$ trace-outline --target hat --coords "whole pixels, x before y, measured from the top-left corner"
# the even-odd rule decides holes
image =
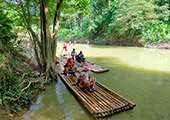
[[[86,71],[90,71],[90,69],[86,66],[87,67],[84,67],[85,72]]]

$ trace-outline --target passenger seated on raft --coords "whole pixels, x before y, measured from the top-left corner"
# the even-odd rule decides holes
[[[76,60],[82,64],[83,63],[85,63],[85,59],[83,54],[81,50],[80,53],[76,56]]]
[[[68,58],[70,59],[67,59],[67,61],[65,65],[64,66],[67,76],[67,78],[69,73],[73,73],[74,76],[77,71],[77,67],[75,66],[72,58]]]
[[[81,88],[86,88],[86,86],[89,90],[90,91],[94,90],[95,91],[96,91],[95,86],[96,82],[96,78],[91,78],[91,76],[88,72],[90,69],[87,67],[84,68],[84,69],[80,74],[78,78],[78,83],[77,83],[80,88],[83,89]]]
[[[77,52],[76,54],[75,49],[74,47],[72,53],[71,51],[71,55],[74,61],[75,59],[76,61]]]
[[[55,65],[59,65],[60,66],[59,58],[56,56],[56,60]]]

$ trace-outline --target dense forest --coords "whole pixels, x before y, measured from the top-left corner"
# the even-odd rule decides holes
[[[59,0],[0,0],[0,106],[10,106],[10,112],[15,113],[30,105],[33,98],[33,94],[36,88],[40,88],[42,84],[48,83],[48,78],[50,82],[56,79],[56,75],[54,73],[54,67],[57,43],[57,41],[62,41],[66,42],[70,41],[74,42],[83,43],[87,40],[94,44],[115,45],[122,45],[141,46],[151,44],[168,43],[170,40],[170,0],[94,0],[65,0],[67,1]],[[22,54],[24,54],[23,45],[27,36],[30,43],[35,52],[35,57],[40,70],[36,76],[36,70],[30,68],[30,60]],[[38,87],[34,85],[35,83],[39,86]],[[41,77],[38,75],[42,73]],[[43,75],[43,80],[41,79]]]
[[[170,13],[169,15],[170,9],[170,1],[166,0],[109,0],[94,0],[89,3],[90,5],[85,12],[81,11],[73,11],[73,7],[66,13],[63,12],[61,22],[61,27],[59,35],[60,40],[66,40],[77,41],[81,40],[88,39],[93,43],[99,44],[128,45],[140,45],[158,43],[165,42],[163,43],[169,42],[170,38]],[[70,6],[75,4],[71,3]]]

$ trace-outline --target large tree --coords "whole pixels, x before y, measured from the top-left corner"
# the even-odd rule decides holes
[[[63,2],[63,0],[58,0],[57,2],[56,9],[54,17],[53,27],[53,31],[51,35],[50,29],[49,16],[49,11],[47,2],[44,0],[40,0],[40,10],[41,28],[41,49],[43,64],[43,71],[47,76],[48,78],[48,74],[53,80],[55,78],[54,73],[55,60],[56,52],[57,39],[59,30],[60,12],[61,7]]]
[[[64,0],[54,0],[50,1],[46,0],[12,0],[10,1],[6,1],[8,8],[12,8],[12,9],[17,11],[20,16],[21,19],[23,19],[24,24],[21,25],[26,28],[28,35],[29,33],[30,37],[35,52],[35,56],[39,66],[42,68],[43,73],[46,78],[51,77],[49,78],[56,79],[54,67],[55,65],[55,61],[57,42],[59,29],[60,13],[61,8],[63,1]],[[53,8],[51,8],[51,12],[49,12],[49,4],[53,4]],[[50,29],[50,23],[53,23],[53,30],[51,32]],[[54,14],[52,14],[53,12],[54,10]],[[53,18],[53,22],[52,21]]]
[[[81,0],[83,1],[75,0],[65,0],[67,1],[59,0],[5,0],[8,6],[8,7],[5,8],[9,10],[9,8],[14,10],[17,11],[20,17],[23,21],[23,23],[18,23],[23,25],[25,29],[26,27],[27,32],[30,36],[33,46],[35,53],[36,59],[38,64],[42,69],[43,74],[47,77],[46,78],[50,77],[50,78],[54,79],[56,78],[55,73],[54,66],[55,68],[55,60],[57,43],[59,30],[61,8],[63,8],[63,11],[67,11],[68,7],[72,7],[77,11],[84,9],[88,5],[90,0]],[[71,3],[75,3],[74,7]],[[52,28],[52,29],[49,28],[53,27]]]

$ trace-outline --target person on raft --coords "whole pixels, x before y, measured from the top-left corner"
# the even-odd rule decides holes
[[[76,61],[77,52],[76,54],[75,49],[74,47],[72,53],[71,51],[71,55],[74,61],[75,59]]]
[[[80,53],[76,56],[76,60],[82,64],[85,63],[85,59],[82,51],[80,51]]]
[[[67,50],[67,45],[63,44],[63,48],[61,54],[60,52],[60,56],[63,52],[64,50],[65,52],[64,56],[65,55],[68,55],[69,53],[68,48]]]
[[[75,74],[77,71],[77,67],[75,66],[72,58],[68,58],[70,59],[67,59],[66,64],[64,66],[66,72],[67,78],[69,75],[69,73],[73,73],[74,76],[77,76]]]
[[[56,56],[56,60],[55,65],[56,65],[60,66],[59,58]]]
[[[78,86],[82,89],[83,88],[88,88],[91,93],[92,89],[94,91],[96,91],[95,87],[96,83],[96,78],[91,78],[91,76],[88,72],[90,69],[86,66],[83,71],[79,74],[78,80],[78,84],[77,82]]]

